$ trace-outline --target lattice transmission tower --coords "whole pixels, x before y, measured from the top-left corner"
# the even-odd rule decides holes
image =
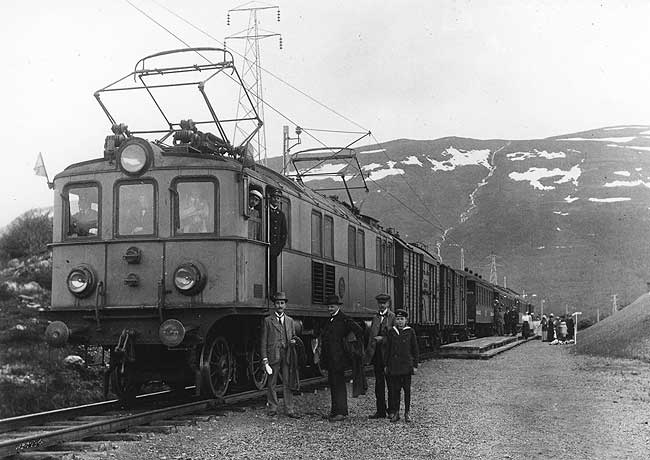
[[[230,25],[231,13],[248,13],[248,24],[247,28],[225,38],[224,45],[229,40],[244,40],[243,66],[241,72],[244,89],[240,89],[237,113],[237,118],[247,118],[254,115],[252,111],[255,110],[261,120],[265,122],[264,111],[260,41],[267,38],[279,36],[279,45],[282,50],[282,38],[280,34],[262,29],[260,25],[260,16],[266,12],[276,11],[277,22],[280,22],[280,10],[278,6],[259,5],[255,6],[258,2],[249,2],[239,7],[228,10],[227,17],[227,25]],[[248,145],[257,161],[266,164],[267,155],[265,126],[264,124]],[[242,125],[238,123],[234,126],[233,141],[241,136],[245,138],[248,134]]]

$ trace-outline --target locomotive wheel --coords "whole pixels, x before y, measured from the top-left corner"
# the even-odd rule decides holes
[[[260,390],[266,387],[268,376],[264,367],[259,349],[255,344],[247,353],[248,368],[251,378],[256,389]]]
[[[116,366],[111,373],[111,386],[114,392],[118,397],[120,401],[126,402],[133,401],[141,389],[142,384],[137,378],[134,370],[129,366],[125,364]]]
[[[200,359],[200,367],[202,379],[201,386],[201,393],[207,397],[221,397],[226,394],[230,382],[232,378],[233,370],[234,366],[233,359],[227,340],[221,336],[217,336],[206,342],[203,346]]]

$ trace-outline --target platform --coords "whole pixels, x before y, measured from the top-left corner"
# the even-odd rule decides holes
[[[519,334],[516,336],[496,336],[486,337],[460,342],[455,342],[441,346],[439,351],[436,357],[443,358],[468,359],[488,359],[494,356],[517,346],[528,341],[537,339],[540,336],[531,336],[526,340]]]

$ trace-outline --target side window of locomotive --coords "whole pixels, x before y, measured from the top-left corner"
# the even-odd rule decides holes
[[[212,181],[184,181],[176,183],[177,205],[175,211],[177,218],[175,218],[175,234],[190,234],[215,233],[215,183]]]
[[[68,188],[64,194],[64,215],[67,216],[66,223],[65,235],[72,238],[81,237],[91,237],[98,236],[99,230],[99,217],[100,213],[99,196],[99,186],[91,185],[84,186],[73,186]]]
[[[117,232],[119,236],[142,235],[152,235],[155,233],[154,221],[155,210],[154,187],[154,183],[128,183],[119,185],[117,196],[118,215]]]

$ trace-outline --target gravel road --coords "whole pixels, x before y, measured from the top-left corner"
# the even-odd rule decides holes
[[[282,416],[270,418],[261,403],[240,411],[227,411],[221,416],[190,426],[179,427],[177,432],[167,435],[151,435],[143,442],[119,443],[107,455],[121,459],[267,459],[285,458],[308,459],[399,459],[408,458],[465,459],[650,459],[650,364],[620,359],[607,359],[573,354],[570,346],[553,346],[533,340],[486,361],[470,360],[433,360],[423,363],[413,379],[412,404],[412,424],[367,419],[374,410],[373,379],[367,395],[356,399],[349,398],[350,417],[343,422],[331,423],[322,417],[329,411],[329,390],[321,390],[296,397],[297,405],[304,418],[296,420]]]

